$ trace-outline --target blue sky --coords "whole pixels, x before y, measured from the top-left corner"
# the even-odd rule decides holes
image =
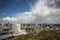
[[[35,4],[33,3],[37,0],[0,0],[0,17],[4,17],[11,16],[9,17],[15,16],[16,13],[21,12],[30,11],[31,6]]]
[[[24,23],[47,23],[51,24],[49,23],[56,24],[54,23],[59,24],[60,24],[60,0],[0,0],[0,20],[3,20],[1,21],[0,22],[4,21],[2,22],[12,22],[15,23],[13,22]]]

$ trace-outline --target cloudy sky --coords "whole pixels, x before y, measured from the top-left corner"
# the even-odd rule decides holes
[[[53,24],[57,23],[55,24],[60,24],[60,0],[0,0],[0,22],[6,22],[4,23],[8,22],[12,22],[11,23],[13,22],[24,23],[55,23]]]

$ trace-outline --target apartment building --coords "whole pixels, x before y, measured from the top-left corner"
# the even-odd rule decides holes
[[[49,30],[60,30],[60,29],[57,25],[53,24],[21,24],[21,29],[24,29],[29,28],[27,29],[31,31],[29,32],[38,33],[44,30],[48,31]]]
[[[21,28],[21,25],[16,23],[12,24],[6,24],[2,23],[4,24],[0,24],[0,40],[3,39],[14,36],[23,35],[24,33],[24,35],[28,33],[24,30],[21,30],[20,26]]]
[[[0,24],[0,34],[5,34],[10,33],[12,28],[12,24],[2,24],[4,23]]]

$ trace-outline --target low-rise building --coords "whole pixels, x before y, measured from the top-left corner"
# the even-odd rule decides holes
[[[24,34],[24,35],[28,33],[24,30],[21,30],[20,26],[21,28],[21,25],[16,23],[15,23],[13,24],[0,24],[0,40],[3,39],[13,36],[16,36]]]

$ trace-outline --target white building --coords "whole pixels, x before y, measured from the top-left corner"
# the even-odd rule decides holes
[[[0,34],[0,40],[2,39],[4,39],[12,36],[18,36],[18,35],[22,35],[23,33],[24,35],[28,33],[25,30],[21,30],[20,26],[21,27],[21,25],[20,24],[15,23],[11,25],[10,24],[3,24],[2,26],[0,26],[0,33],[3,33],[2,35]],[[6,27],[8,30],[6,30]],[[4,34],[4,33],[7,33],[7,34]],[[10,29],[11,28],[11,29]],[[5,29],[5,30],[4,29]],[[3,30],[3,31],[2,30]],[[5,30],[6,30],[6,31]]]
[[[21,30],[21,25],[19,24],[13,24],[12,27],[13,36],[22,35],[22,34],[26,34],[26,31],[25,30]]]

